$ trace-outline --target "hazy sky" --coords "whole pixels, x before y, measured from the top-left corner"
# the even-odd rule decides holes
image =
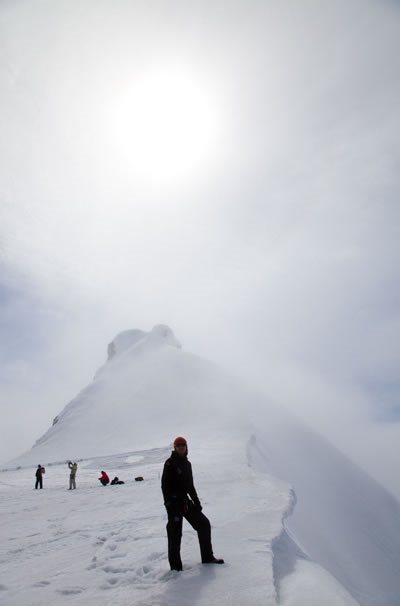
[[[382,0],[209,2],[59,1],[3,0],[0,6],[0,329],[0,391],[2,418],[1,462],[30,447],[66,403],[87,384],[106,357],[106,346],[119,330],[138,327],[148,331],[157,322],[169,324],[186,349],[214,360],[262,386],[275,399],[286,404],[388,481],[399,467],[400,383],[399,379],[400,301],[399,270],[400,246],[400,3]]]

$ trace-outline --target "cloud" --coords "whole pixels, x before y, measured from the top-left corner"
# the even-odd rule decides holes
[[[2,39],[1,90],[2,143],[0,153],[3,172],[0,188],[2,269],[7,277],[7,289],[21,288],[25,298],[36,301],[38,316],[17,305],[5,341],[22,343],[7,359],[13,369],[24,365],[38,377],[38,388],[14,375],[12,401],[24,401],[21,410],[40,400],[31,431],[31,441],[76,391],[84,385],[104,358],[106,345],[118,331],[135,326],[146,330],[159,321],[170,324],[186,348],[216,360],[262,386],[357,455],[357,445],[345,428],[351,418],[352,427],[362,428],[377,416],[373,409],[385,406],[386,383],[392,385],[399,363],[398,269],[400,220],[398,202],[400,62],[400,11],[395,2],[307,2],[231,3],[228,11],[220,4],[157,3],[144,7],[120,0],[111,7],[104,3],[43,3],[39,11],[29,2],[3,4],[1,11],[7,28]],[[186,73],[206,92],[219,120],[219,133],[205,156],[179,181],[157,180],[157,170],[143,181],[129,155],[129,135],[121,148],[110,134],[110,112],[142,74],[161,68]],[[19,332],[35,334],[36,352],[26,361],[26,344],[14,336]],[[383,388],[371,392],[367,379]]]

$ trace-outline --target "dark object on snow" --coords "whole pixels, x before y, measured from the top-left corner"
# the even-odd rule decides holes
[[[111,485],[118,485],[125,484],[125,482],[120,480],[119,479],[117,476],[111,481]]]
[[[36,476],[35,488],[36,490],[39,486],[41,490],[43,487],[43,474],[45,473],[45,469],[43,466],[39,465],[38,465],[35,476]]]
[[[171,570],[182,570],[180,551],[183,518],[185,518],[197,532],[201,554],[202,563],[223,563],[223,561],[214,557],[211,540],[211,526],[209,520],[202,512],[202,507],[194,486],[191,463],[187,458],[187,444],[185,438],[177,438],[174,443],[174,450],[165,463],[161,483],[164,501],[168,516],[167,530],[168,540],[168,556]]]
[[[137,476],[136,478],[135,476],[135,481],[142,481],[145,479],[141,476]]]
[[[105,471],[101,471],[101,474],[100,478],[98,478],[100,482],[103,486],[106,486],[110,481],[110,480],[106,472]]]

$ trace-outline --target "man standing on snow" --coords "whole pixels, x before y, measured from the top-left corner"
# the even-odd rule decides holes
[[[211,541],[211,528],[209,520],[202,512],[202,507],[193,483],[193,479],[191,463],[187,458],[188,451],[186,439],[178,436],[174,442],[174,449],[170,457],[165,463],[161,482],[164,501],[168,516],[167,530],[168,540],[168,556],[171,570],[182,571],[182,565],[180,552],[183,518],[185,518],[197,532],[199,541],[202,563],[223,564],[225,560],[214,558]]]
[[[40,465],[38,465],[35,476],[36,476],[35,488],[36,490],[39,486],[41,490],[43,487],[43,478],[44,468]]]
[[[69,490],[74,489],[76,489],[76,479],[77,467],[78,467],[76,462],[72,463],[73,462],[69,461],[68,466],[70,470],[69,486]]]

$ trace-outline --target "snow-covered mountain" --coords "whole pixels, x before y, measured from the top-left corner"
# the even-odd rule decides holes
[[[96,471],[106,467],[119,475],[139,470],[149,479],[134,515],[150,528],[158,551],[157,564],[148,568],[148,591],[143,601],[132,599],[129,587],[143,581],[132,575],[128,583],[127,571],[134,569],[143,577],[142,561],[149,557],[145,540],[138,551],[133,543],[130,563],[105,587],[119,589],[112,599],[112,604],[186,604],[179,591],[196,588],[200,597],[189,601],[199,605],[213,604],[211,596],[217,594],[219,604],[255,605],[280,603],[289,606],[351,606],[399,606],[400,584],[397,572],[400,562],[400,506],[386,491],[325,440],[304,427],[302,423],[213,364],[184,351],[169,327],[158,325],[149,332],[130,330],[119,334],[107,348],[107,361],[91,383],[57,415],[52,426],[29,451],[11,462],[0,486],[6,515],[3,532],[19,535],[15,525],[24,524],[24,501],[28,476],[38,463],[49,465],[45,484],[51,488],[52,507],[60,511],[66,538],[69,501],[59,495],[66,474],[62,463],[69,459],[81,459],[78,510],[93,507],[93,499],[97,499]],[[164,537],[159,528],[163,509],[158,477],[171,440],[177,434],[186,435],[199,489],[211,511],[215,540],[228,562],[222,577],[206,578],[208,589],[200,587],[197,567],[178,580],[163,576],[167,568]],[[88,517],[86,535],[101,533],[108,537],[106,504],[101,500],[94,519]],[[98,603],[99,598],[89,577],[79,574],[85,604]],[[15,570],[10,564],[9,544],[3,542],[2,553],[6,573],[11,579],[26,562],[22,554]],[[25,598],[8,586],[8,604],[28,604],[31,594],[27,585]],[[117,498],[111,501],[128,528],[133,528],[128,511]],[[20,539],[22,553],[31,554],[29,533]],[[36,512],[38,493],[34,493],[27,508]],[[59,564],[55,553],[51,554],[56,578]],[[74,558],[74,545],[65,539]],[[136,488],[125,485],[125,495]],[[109,561],[101,570],[110,569]],[[51,532],[51,524],[42,531]],[[107,561],[107,551],[100,556]],[[291,513],[286,525],[282,521]],[[188,534],[190,545],[194,537]]]
[[[244,393],[233,379],[212,363],[183,351],[171,329],[163,325],[157,325],[149,332],[130,330],[121,333],[108,345],[108,360],[97,372],[92,383],[82,391],[54,418],[52,427],[35,443],[32,449],[14,461],[20,465],[61,461],[66,459],[87,457],[157,447],[178,434],[186,434],[200,438],[241,426],[244,418],[242,410]]]

